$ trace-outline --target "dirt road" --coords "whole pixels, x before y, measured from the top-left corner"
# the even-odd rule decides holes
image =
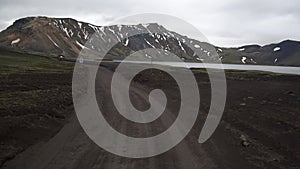
[[[74,116],[63,128],[58,134],[46,143],[42,145],[37,145],[27,150],[16,158],[8,163],[7,163],[5,168],[32,168],[36,169],[53,168],[107,168],[111,169],[128,168],[178,168],[214,168],[216,167],[213,162],[203,148],[197,143],[198,135],[189,135],[187,139],[181,143],[175,148],[168,152],[156,157],[141,159],[131,159],[117,156],[103,150],[93,143],[82,130],[76,117]],[[144,135],[145,132],[152,136],[160,128],[166,128],[165,124],[173,122],[176,117],[168,115],[155,124],[156,130],[143,126],[134,127],[125,122],[120,123],[120,119],[114,118],[111,122],[123,131],[129,131],[127,134]],[[142,92],[142,86],[139,88],[134,88],[134,85],[131,89],[134,100],[132,101],[137,105],[142,105],[143,102],[147,102],[148,96],[146,92]],[[109,97],[105,95],[110,95],[107,83],[110,80],[100,81],[98,86],[102,98]],[[112,103],[104,103],[103,112],[107,112],[106,115],[111,114]],[[103,69],[104,79],[109,79],[112,72],[106,69]]]

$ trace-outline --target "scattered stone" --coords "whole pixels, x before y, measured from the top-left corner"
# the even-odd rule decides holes
[[[293,91],[288,91],[284,93],[292,96],[294,96],[295,95]]]
[[[242,141],[246,141],[247,140],[246,136],[242,134],[240,137],[240,138]]]
[[[250,143],[246,141],[242,141],[242,146],[247,147],[251,144]]]
[[[262,105],[267,103],[267,101],[266,100],[262,100],[261,103]]]
[[[272,161],[277,162],[279,162],[279,159],[273,158]]]
[[[245,135],[241,135],[240,137],[241,141],[241,145],[244,147],[248,147],[250,144],[250,143],[247,139]]]

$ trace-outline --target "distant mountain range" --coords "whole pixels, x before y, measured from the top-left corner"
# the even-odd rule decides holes
[[[241,63],[248,64],[271,65],[275,65],[296,66],[300,66],[300,42],[298,41],[287,40],[279,43],[276,43],[263,46],[255,45],[250,45],[244,46],[237,48],[228,48],[224,49],[224,55],[220,55],[223,56],[222,62],[225,63]]]
[[[0,47],[16,51],[47,56],[55,57],[59,55],[63,55],[67,58],[76,58],[84,46],[85,42],[95,33],[98,33],[101,43],[113,41],[117,42],[116,49],[110,52],[110,59],[121,59],[128,55],[133,51],[139,50],[141,48],[155,48],[168,51],[180,56],[182,60],[193,62],[220,60],[224,63],[245,64],[272,65],[300,66],[300,42],[288,40],[275,44],[265,45],[267,46],[251,45],[244,46],[237,48],[229,48],[219,47],[192,39],[169,30],[158,24],[152,23],[133,25],[98,26],[68,18],[29,17],[17,20],[10,26],[6,29],[0,32]],[[148,32],[148,33],[126,39],[127,32],[139,31]],[[193,53],[196,49],[197,54]],[[101,50],[100,48],[92,50]],[[147,53],[146,55],[141,57],[147,57]]]

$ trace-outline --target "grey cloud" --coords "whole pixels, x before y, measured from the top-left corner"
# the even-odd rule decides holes
[[[44,1],[32,0],[2,0],[0,3],[0,28],[1,30],[8,26],[14,20],[23,17],[41,15],[53,17],[69,17],[99,25],[104,25],[120,17],[141,13],[149,12],[154,13],[163,13],[175,16],[183,19],[194,25],[214,44],[221,46],[238,46],[244,44],[254,43],[263,44],[277,42],[286,39],[300,39],[299,26],[300,28],[300,3],[296,0],[287,0],[283,1],[265,0],[209,0],[205,1],[193,0],[180,1],[168,0],[163,1],[161,0],[141,1],[137,0],[109,0],[73,1],[69,0],[65,1],[59,0]]]

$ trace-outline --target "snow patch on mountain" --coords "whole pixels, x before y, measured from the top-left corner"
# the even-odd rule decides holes
[[[77,41],[76,40],[76,44],[82,48],[82,49],[86,48],[86,47]]]
[[[257,64],[257,62],[252,58],[250,59],[253,63]]]
[[[142,26],[146,28],[149,28],[147,27],[151,24],[147,23],[143,23]]]
[[[195,48],[199,48],[201,47],[197,44],[195,44],[194,46]]]
[[[69,32],[68,34],[67,28],[62,28],[64,27],[60,28],[65,32],[68,37],[70,37]]]
[[[196,58],[198,61],[202,61],[203,63],[204,59],[202,59],[198,57]]]
[[[244,65],[246,62],[247,57],[246,59],[246,57],[242,57],[241,60]]]
[[[82,26],[82,23],[80,22],[78,22],[79,27],[81,30]]]
[[[153,48],[155,48],[155,46],[153,45],[148,41],[144,38],[145,42]]]
[[[12,45],[16,44],[20,42],[20,38],[18,38],[14,40],[12,42],[11,40],[11,45]]]
[[[272,50],[275,52],[279,51],[281,48],[280,47],[276,47]]]
[[[129,42],[129,41],[128,37],[125,41],[124,47],[125,46],[127,46]]]
[[[47,34],[48,39],[57,47],[59,48],[59,46],[58,46],[56,42],[55,44],[55,41]]]
[[[184,51],[186,53],[185,49],[184,48],[181,43],[181,41],[178,41],[178,43],[182,51]]]
[[[122,30],[122,25],[117,25],[119,32],[123,31]]]

